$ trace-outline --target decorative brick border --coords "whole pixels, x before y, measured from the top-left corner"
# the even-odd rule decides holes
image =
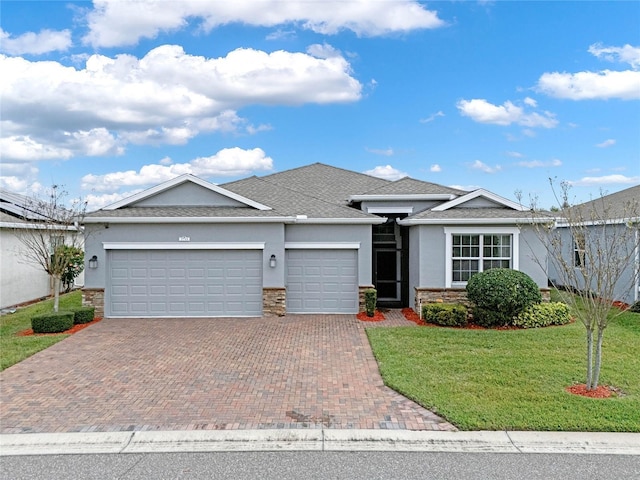
[[[284,316],[286,313],[286,288],[282,287],[263,287],[263,316]]]
[[[104,288],[82,288],[82,306],[91,306],[95,308],[95,317],[102,318],[104,317]]]

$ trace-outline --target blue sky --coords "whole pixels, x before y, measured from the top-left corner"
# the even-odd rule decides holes
[[[393,179],[405,176],[465,189],[481,187],[513,200],[517,190],[548,208],[554,204],[548,179],[570,182],[572,201],[586,201],[602,192],[612,193],[640,183],[640,2],[421,2],[397,0],[323,1],[236,0],[232,2],[180,1],[1,1],[0,61],[1,129],[0,186],[24,194],[38,194],[51,185],[64,185],[71,197],[84,197],[92,210],[188,171],[217,184],[252,175],[263,175],[317,162]]]

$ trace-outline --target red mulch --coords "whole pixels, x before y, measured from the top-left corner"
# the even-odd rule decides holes
[[[378,310],[376,310],[373,317],[369,317],[366,312],[359,312],[356,316],[359,320],[364,321],[373,322],[377,322],[385,320],[385,317],[383,313]]]
[[[402,313],[406,319],[419,325],[423,326],[428,324],[421,319],[420,318],[418,314],[411,308],[407,307],[402,309]]]
[[[620,301],[614,301],[613,303],[612,301],[612,306],[624,311],[630,308],[630,305],[624,302]]]
[[[579,395],[591,398],[607,398],[611,397],[612,393],[612,389],[608,386],[599,386],[593,390],[587,390],[586,384],[578,384],[566,388],[565,390],[570,393],[575,395]]]
[[[50,335],[69,334],[73,334],[81,330],[102,320],[102,318],[97,318],[92,321],[88,323],[82,324],[76,324],[70,329],[63,332],[55,333],[35,334],[32,329],[28,329],[17,333],[16,336],[21,336],[44,335]]]

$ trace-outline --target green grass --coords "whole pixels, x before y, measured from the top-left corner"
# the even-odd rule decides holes
[[[5,369],[46,348],[60,341],[69,336],[68,334],[17,336],[17,333],[31,328],[31,316],[53,310],[53,300],[51,299],[18,309],[15,314],[7,314],[0,317],[0,371]],[[68,308],[81,306],[81,292],[77,291],[60,296],[60,310]]]
[[[611,385],[623,390],[620,396],[607,399],[592,399],[568,394],[564,387],[585,382],[586,368],[584,326],[578,322],[564,326],[525,330],[471,330],[425,327],[369,328],[367,333],[385,383],[402,394],[442,416],[462,430],[515,430],[640,432],[640,314],[626,313],[612,319],[605,331],[601,385]]]

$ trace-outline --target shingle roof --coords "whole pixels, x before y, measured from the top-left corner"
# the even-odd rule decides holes
[[[365,193],[366,194],[386,195],[419,194],[450,194],[459,196],[468,193],[467,191],[460,190],[433,183],[419,180],[408,177],[403,178],[386,184]]]
[[[84,219],[98,218],[138,218],[185,217],[210,217],[214,218],[251,217],[271,217],[286,216],[281,213],[270,210],[260,210],[252,208],[232,207],[181,207],[125,207],[112,210],[99,210],[86,215]]]
[[[342,205],[326,201],[307,195],[258,177],[251,177],[244,180],[224,185],[224,188],[236,193],[268,205],[278,212],[288,216],[305,215],[310,218],[376,218],[376,216]]]
[[[278,185],[294,191],[332,203],[346,205],[350,195],[361,194],[374,189],[382,187],[390,183],[390,181],[368,175],[319,163],[309,165],[261,177],[263,181]],[[231,186],[240,184],[246,180],[239,181],[220,186],[232,190]]]
[[[579,217],[573,220],[589,221],[592,220],[618,220],[640,217],[640,184],[618,192],[600,197],[590,201],[575,206],[568,209],[569,213]]]
[[[4,189],[0,189],[0,210],[14,217],[31,221],[52,221],[51,218],[42,213],[38,212],[38,200],[8,191]]]

